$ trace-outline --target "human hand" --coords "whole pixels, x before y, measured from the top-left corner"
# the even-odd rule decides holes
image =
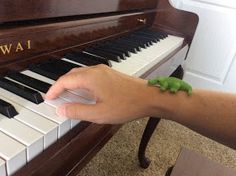
[[[60,95],[64,90],[69,89],[77,89],[79,88],[88,90],[95,98],[96,104],[67,103],[58,107],[57,112],[60,116],[94,122],[99,124],[104,123],[108,124],[121,123],[128,121],[145,116],[148,110],[148,104],[145,100],[147,99],[147,81],[143,80],[143,79],[131,77],[116,71],[104,65],[98,65],[96,66],[81,68],[72,69],[71,71],[59,78],[46,94],[46,99],[53,99]]]

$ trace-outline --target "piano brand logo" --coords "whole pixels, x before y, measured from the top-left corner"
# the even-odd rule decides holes
[[[26,42],[20,42],[20,41],[15,44],[9,43],[11,44],[0,45],[0,54],[2,53],[4,55],[11,54],[12,52],[16,53],[21,52],[25,50],[30,50],[31,48],[31,40],[27,40]]]

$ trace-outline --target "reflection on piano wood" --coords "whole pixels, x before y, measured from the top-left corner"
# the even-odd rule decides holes
[[[164,0],[141,0],[134,3],[127,0],[116,0],[112,1],[102,0],[93,1],[93,3],[86,1],[73,1],[67,2],[62,0],[55,2],[55,0],[35,2],[27,2],[25,13],[21,14],[17,6],[27,1],[19,0],[10,3],[13,12],[10,16],[10,10],[0,15],[0,72],[1,76],[0,81],[0,175],[76,175],[79,171],[102,147],[120,127],[120,125],[101,125],[58,117],[55,112],[55,108],[62,103],[76,101],[88,104],[95,103],[85,90],[67,90],[54,101],[44,101],[43,97],[51,85],[62,75],[74,67],[84,67],[99,64],[106,64],[114,69],[129,75],[145,78],[154,74],[169,75],[183,62],[193,35],[197,23],[194,15],[175,10]],[[178,19],[171,21],[177,15],[182,21],[191,19],[192,28],[186,29],[184,25],[178,24]],[[0,8],[9,9],[9,4],[3,2]],[[111,5],[101,7],[102,3]],[[47,4],[56,5],[48,8]],[[81,8],[82,3],[87,8]],[[42,10],[37,13],[36,9]],[[162,9],[160,14],[158,8]]]

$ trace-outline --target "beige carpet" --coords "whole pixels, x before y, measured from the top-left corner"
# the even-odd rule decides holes
[[[201,136],[190,130],[180,125],[173,122],[162,120],[153,135],[146,153],[147,155],[152,161],[148,169],[144,170],[139,167],[137,157],[137,153],[138,147],[142,133],[148,119],[143,119],[141,120],[135,121],[125,124],[119,131],[91,161],[80,173],[81,176],[156,176],[164,176],[165,173],[168,167],[174,164],[182,146],[201,153],[209,158],[232,168],[236,168],[236,151],[235,151],[213,141]]]

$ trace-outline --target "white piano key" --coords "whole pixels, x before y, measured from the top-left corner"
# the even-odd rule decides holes
[[[4,159],[6,162],[6,166],[7,174],[10,175],[14,174],[16,171],[26,164],[26,147],[22,144],[11,138],[5,134],[1,132],[0,133],[0,157]]]
[[[10,119],[0,114],[0,131],[4,132],[4,133],[20,142],[26,146],[27,148],[27,161],[29,161],[33,159],[36,156],[43,151],[44,147],[43,135],[37,131],[16,120],[13,118]]]
[[[22,71],[21,73],[32,77],[36,79],[38,79],[42,81],[46,82],[50,84],[54,84],[55,82],[55,81],[51,79],[41,75],[37,73],[33,72],[29,70],[24,70],[26,71]]]
[[[51,106],[55,108],[56,108],[61,105],[66,103],[68,101],[64,101],[66,100],[59,98],[55,98],[57,99],[49,100],[45,100],[44,102],[50,106]],[[45,99],[44,96],[45,98],[45,94],[41,93],[44,99]]]
[[[1,95],[7,99],[8,99],[38,114],[58,124],[58,138],[59,138],[65,134],[70,130],[71,126],[71,121],[68,119],[60,117],[56,114],[56,109],[51,106],[50,106],[45,103],[35,104],[8,91],[4,89],[0,88],[0,95]]]
[[[6,165],[5,161],[0,158],[0,176],[6,176],[6,166],[5,163]]]
[[[14,118],[27,125],[34,129],[38,130],[40,132],[44,135],[44,149],[48,147],[57,140],[57,132],[58,134],[57,124],[25,108],[17,104],[12,101],[0,96],[0,98],[6,101],[12,105],[13,105],[16,110],[18,113],[18,115],[14,116]]]
[[[71,128],[73,128],[82,121],[74,119],[73,119],[71,121]]]
[[[71,93],[79,96],[82,97],[88,101],[90,102],[87,104],[92,104],[96,103],[96,101],[93,95],[88,91],[84,89],[76,89],[72,90],[66,90]]]
[[[87,67],[87,66],[77,62],[70,60],[66,58],[62,58],[62,60],[75,64],[83,67]]]
[[[60,97],[69,102],[76,102],[84,104],[94,104],[97,102],[93,100],[88,100],[82,97],[71,93],[72,92],[65,91],[58,97]]]

